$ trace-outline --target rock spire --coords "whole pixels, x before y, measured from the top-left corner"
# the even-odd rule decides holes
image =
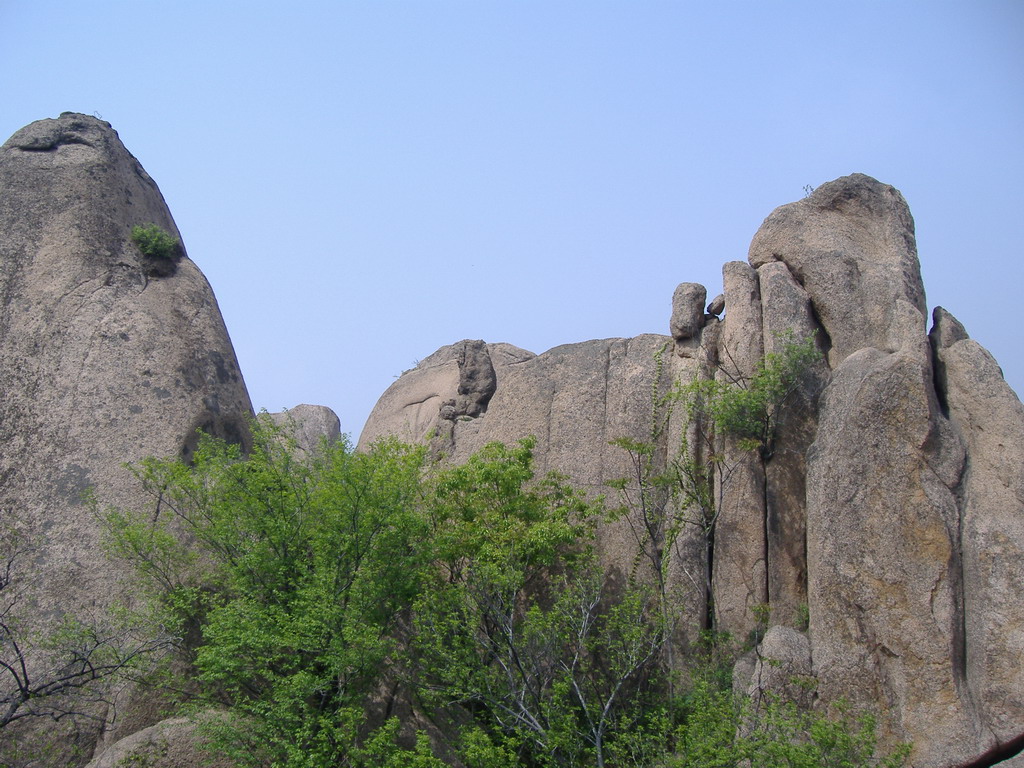
[[[535,356],[504,345],[489,345],[497,381],[486,411],[453,421],[445,430],[445,453],[457,461],[488,441],[536,435],[539,468],[556,468],[595,493],[623,472],[623,456],[607,443],[616,436],[644,440],[654,417],[651,393],[703,378],[748,381],[765,355],[778,351],[786,333],[814,339],[823,356],[780,416],[773,451],[763,457],[719,436],[716,449],[730,473],[717,481],[718,515],[711,548],[682,536],[677,586],[690,590],[684,601],[690,624],[716,627],[741,638],[766,622],[780,629],[766,635],[761,659],[774,653],[767,639],[790,638],[799,629],[800,668],[814,677],[817,705],[844,700],[879,713],[882,743],[913,742],[912,764],[920,768],[953,768],[1017,742],[1024,733],[1024,593],[1024,409],[991,357],[946,310],[936,309],[930,335],[911,212],[898,190],[859,173],[821,185],[807,198],[774,210],[752,240],[748,260],[724,265],[724,293],[703,312],[704,287],[683,282],[674,294],[668,335],[569,344]],[[439,435],[440,404],[456,395],[456,348],[443,348],[387,390],[363,430],[362,445],[386,433],[418,439]],[[694,425],[674,414],[660,454],[668,462],[685,435],[692,446]],[[629,548],[623,530],[612,527],[603,533],[609,566],[620,564]],[[758,664],[746,659],[737,666],[737,686],[745,691]],[[674,350],[664,365],[656,352]]]

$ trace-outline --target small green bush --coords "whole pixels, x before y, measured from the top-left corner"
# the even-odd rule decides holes
[[[152,223],[145,225],[136,225],[132,230],[131,237],[132,241],[145,256],[161,259],[172,260],[179,254],[180,241],[157,225]]]

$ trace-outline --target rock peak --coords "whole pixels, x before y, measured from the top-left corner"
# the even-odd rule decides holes
[[[823,184],[802,200],[779,207],[767,217],[751,243],[748,260],[755,269],[776,261],[784,263],[795,280],[812,296],[811,309],[831,343],[829,361],[833,366],[860,348],[871,347],[889,352],[919,344],[926,327],[927,309],[917,253],[914,224],[909,208],[900,191],[863,174],[854,174]]]
[[[113,599],[119,588],[120,570],[104,558],[99,520],[83,500],[83,492],[93,488],[100,506],[136,507],[141,490],[124,464],[152,456],[191,456],[199,429],[244,443],[251,403],[212,290],[199,269],[185,258],[172,270],[155,273],[131,237],[133,226],[154,224],[177,238],[181,238],[158,187],[107,123],[89,116],[66,112],[58,118],[38,121],[16,132],[0,149],[0,390],[4,395],[0,414],[0,505],[6,525],[46,534],[33,558],[39,590],[23,603],[38,617],[72,615]],[[57,737],[52,764],[78,764],[65,750],[75,746]],[[127,718],[117,727],[149,725]]]
[[[812,677],[819,704],[843,701],[878,713],[881,744],[914,743],[913,764],[922,768],[961,766],[1001,744],[1019,744],[1024,721],[1024,673],[1018,660],[1024,628],[1024,459],[1024,410],[991,357],[946,310],[937,309],[930,340],[926,331],[927,311],[911,212],[901,192],[862,173],[824,183],[804,199],[775,209],[754,236],[747,260],[723,265],[724,293],[703,310],[706,290],[696,283],[681,283],[674,293],[668,335],[584,342],[495,366],[496,383],[486,414],[453,421],[443,434],[445,455],[457,461],[488,442],[534,435],[537,467],[565,472],[579,487],[598,494],[610,480],[628,475],[623,451],[609,450],[609,439],[648,440],[657,424],[656,464],[711,462],[716,502],[713,533],[704,541],[683,519],[673,546],[678,558],[680,612],[687,627],[710,627],[744,638],[770,616],[759,658],[786,659]],[[680,408],[666,416],[658,407],[669,387],[713,379],[725,386],[751,384],[768,355],[778,354],[787,340],[812,338],[823,355],[780,409],[771,453],[758,455]],[[382,396],[363,431],[364,439],[390,434],[438,440],[441,404],[458,393],[454,347],[438,352],[449,368],[445,377],[419,370],[403,376]],[[610,524],[600,533],[605,568],[630,568],[629,530]],[[744,690],[764,672],[741,658],[734,677]]]

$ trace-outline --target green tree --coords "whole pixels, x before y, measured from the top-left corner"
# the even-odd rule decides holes
[[[813,334],[799,340],[790,330],[777,336],[780,351],[767,353],[757,364],[753,375],[747,378],[734,376],[729,381],[703,380],[694,382],[681,389],[695,401],[696,407],[705,411],[719,434],[739,439],[742,448],[758,451],[763,459],[768,460],[773,453],[779,416],[801,386],[807,383],[806,376],[813,366],[821,360],[822,354],[817,348]]]
[[[655,384],[651,394],[651,421],[647,439],[618,438],[610,442],[626,451],[631,461],[631,473],[608,484],[618,491],[622,504],[619,514],[627,521],[636,543],[638,560],[646,563],[658,589],[666,632],[673,631],[667,618],[676,610],[668,575],[673,566],[687,567],[676,554],[675,543],[685,528],[696,528],[704,544],[706,564],[712,561],[715,529],[721,508],[721,501],[734,468],[723,450],[722,437],[737,439],[741,448],[755,452],[766,462],[773,453],[780,414],[807,380],[807,373],[822,359],[813,335],[798,340],[791,330],[779,337],[779,351],[765,355],[750,378],[699,379],[683,384],[678,382],[665,393],[657,389],[665,348],[657,354]],[[675,413],[684,412],[675,449],[666,450],[666,436]],[[712,616],[713,587],[710,568],[705,568],[702,586],[709,604],[708,622]]]
[[[158,259],[171,260],[178,256],[180,251],[180,241],[157,225],[152,223],[145,225],[137,225],[133,227],[131,234],[132,241],[145,256]]]
[[[910,750],[909,745],[901,745],[887,755],[876,755],[875,719],[869,714],[855,715],[843,706],[835,707],[832,713],[802,710],[791,703],[767,697],[754,709],[749,699],[735,695],[730,688],[706,676],[698,676],[685,702],[685,715],[673,734],[676,746],[666,763],[666,768],[839,768],[899,768],[904,765]]]
[[[148,582],[165,621],[191,642],[188,659],[194,666],[204,699],[227,705],[235,717],[213,722],[219,748],[242,764],[339,765],[357,751],[364,702],[395,646],[395,630],[402,613],[417,595],[425,524],[418,512],[423,450],[384,442],[368,454],[356,454],[343,444],[321,452],[308,462],[298,461],[278,433],[256,423],[254,452],[243,458],[236,446],[204,438],[190,467],[175,461],[146,461],[137,471],[155,506],[139,513],[110,512],[108,519],[114,551],[132,561]]]
[[[555,766],[587,764],[604,765],[607,744],[623,721],[621,716],[650,688],[650,674],[662,638],[647,595],[637,590],[617,591],[609,588],[590,545],[598,509],[554,475],[532,483],[532,440],[510,447],[492,444],[464,465],[441,472],[436,480],[431,515],[441,554],[435,582],[414,606],[416,677],[437,704],[470,706],[478,715],[478,721],[498,735],[513,738],[530,764]]]
[[[756,714],[731,695],[720,677],[696,677],[684,696],[674,695],[661,654],[668,637],[658,588],[638,580],[617,581],[601,568],[593,534],[602,510],[555,475],[534,477],[532,442],[488,446],[462,466],[428,466],[424,450],[385,441],[366,453],[354,453],[344,441],[300,458],[280,432],[256,423],[252,453],[206,437],[189,464],[151,459],[136,469],[153,502],[147,510],[108,512],[111,550],[135,564],[148,617],[181,638],[179,663],[188,664],[193,709],[218,704],[229,714],[204,720],[214,748],[242,765],[289,768],[441,766],[457,758],[469,768],[575,768],[579,766],[738,766],[762,753],[789,759],[785,746],[829,742],[871,755],[873,731],[836,726],[765,702]],[[394,719],[369,724],[367,703],[384,688],[411,691],[413,708],[431,720],[448,722],[448,743],[434,743]],[[822,763],[861,768],[863,761]]]

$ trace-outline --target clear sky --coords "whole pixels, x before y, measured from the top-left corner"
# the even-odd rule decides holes
[[[745,257],[750,238],[774,207],[803,197],[804,188],[853,172],[867,173],[902,190],[914,214],[929,306],[944,305],[996,356],[1017,393],[1024,392],[1024,349],[1014,319],[1024,285],[1024,1],[1010,0],[677,2],[522,0],[280,2],[197,0],[0,0],[0,142],[26,123],[68,110],[96,114],[109,121],[160,186],[192,257],[214,286],[254,403],[273,411],[305,402],[331,406],[346,430],[356,436],[374,403],[397,375],[439,347],[467,337],[509,342],[537,352],[568,342],[667,331],[673,288],[681,281],[703,282],[712,297],[721,291],[721,264]]]

